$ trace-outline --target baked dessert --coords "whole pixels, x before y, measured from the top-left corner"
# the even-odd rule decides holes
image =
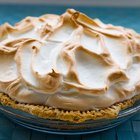
[[[43,118],[65,120],[71,121],[76,123],[92,119],[108,119],[116,117],[120,110],[132,106],[136,100],[140,98],[139,90],[140,88],[140,35],[134,31],[120,26],[114,26],[110,24],[105,24],[98,19],[92,19],[85,15],[73,9],[68,9],[62,16],[48,14],[40,17],[28,17],[13,26],[7,23],[0,26],[0,102],[1,104],[25,111]]]

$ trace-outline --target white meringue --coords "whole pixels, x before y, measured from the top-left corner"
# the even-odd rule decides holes
[[[140,93],[138,91],[140,84],[139,70],[140,64],[140,35],[132,30],[121,27],[103,23],[97,19],[94,20],[79,12],[72,9],[70,9],[60,16],[56,15],[45,15],[38,18],[34,17],[28,17],[13,26],[7,23],[0,27],[0,91],[8,95],[13,99],[21,103],[40,104],[67,110],[91,110],[109,107],[114,104],[131,98]]]

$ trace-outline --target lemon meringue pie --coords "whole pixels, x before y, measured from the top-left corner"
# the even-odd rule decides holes
[[[91,119],[110,118],[116,117],[120,110],[132,106],[134,102],[140,98],[140,35],[133,30],[119,26],[114,26],[111,24],[105,24],[98,19],[92,19],[84,14],[74,10],[75,9],[68,9],[65,13],[60,16],[51,14],[44,15],[40,17],[27,17],[13,26],[7,23],[0,26],[0,102],[1,104],[25,111],[43,118],[66,120],[74,122],[80,122]]]

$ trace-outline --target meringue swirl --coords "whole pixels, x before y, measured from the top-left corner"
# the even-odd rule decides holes
[[[3,24],[0,28],[0,92],[2,92],[9,95],[12,99],[22,103],[36,104],[40,104],[67,110],[90,110],[104,108],[108,107],[114,104],[131,98],[138,94],[139,94],[140,80],[140,35],[134,31],[120,26],[114,26],[110,24],[104,24],[98,19],[92,19],[85,15],[73,9],[68,9],[62,16],[48,14],[40,17],[27,17],[20,22],[13,26],[7,23]]]

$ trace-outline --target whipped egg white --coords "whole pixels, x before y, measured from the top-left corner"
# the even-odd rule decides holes
[[[140,93],[138,91],[140,84],[140,42],[140,35],[133,30],[118,26],[114,26],[110,24],[104,24],[98,19],[92,19],[82,13],[69,8],[65,13],[60,16],[50,14],[39,17],[28,17],[18,23],[14,26],[6,23],[0,27],[0,92],[4,93],[10,96],[12,99],[22,103],[39,104],[67,110],[90,110],[104,108],[108,107],[114,104],[131,98]]]

